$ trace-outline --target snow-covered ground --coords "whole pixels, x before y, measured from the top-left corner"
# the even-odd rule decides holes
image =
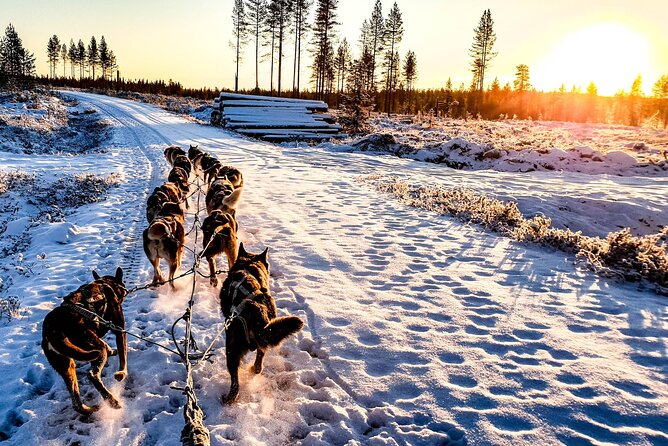
[[[182,424],[183,395],[169,386],[183,384],[184,372],[176,357],[136,339],[129,339],[129,378],[116,384],[107,369],[104,379],[125,405],[121,411],[108,408],[86,421],[74,413],[62,381],[48,365],[39,345],[42,318],[69,292],[91,279],[91,268],[107,274],[120,265],[126,269],[127,286],[146,283],[152,273],[140,247],[146,192],[165,179],[168,167],[161,154],[166,144],[196,144],[244,172],[245,186],[238,212],[241,240],[253,252],[269,246],[273,292],[281,314],[295,314],[306,320],[305,330],[268,355],[263,375],[242,374],[240,403],[224,408],[218,399],[229,387],[221,339],[212,362],[197,366],[194,379],[214,444],[497,444],[501,445],[570,444],[668,444],[667,317],[665,298],[600,278],[574,267],[572,257],[515,243],[450,219],[406,206],[359,183],[359,178],[369,173],[400,176],[416,181],[465,185],[493,194],[520,198],[551,217],[599,229],[609,224],[603,210],[625,225],[617,214],[628,213],[630,223],[640,215],[666,216],[667,177],[599,176],[559,172],[516,173],[453,170],[443,166],[390,156],[337,152],[324,148],[288,148],[254,142],[217,128],[198,125],[146,104],[81,93],[68,93],[113,120],[113,138],[107,151],[73,157],[0,153],[0,169],[41,176],[58,171],[114,176],[120,184],[107,190],[106,199],[65,212],[65,222],[26,226],[21,262],[31,262],[30,270],[6,269],[1,297],[20,296],[23,316],[1,326],[0,437],[13,444],[177,445]],[[166,287],[129,296],[124,306],[128,329],[167,344],[169,326],[184,311],[191,283],[184,277],[173,293]],[[200,345],[206,345],[222,325],[215,291],[202,281],[197,286],[193,334]],[[591,214],[564,206],[562,199],[594,203]],[[86,365],[79,372],[84,399],[99,398],[85,378]],[[18,262],[17,254],[0,260],[6,266]]]
[[[386,153],[417,160],[446,165],[455,169],[490,170],[509,172],[557,171],[617,175],[668,176],[668,130],[640,128],[615,125],[506,120],[495,121],[442,119],[429,117],[396,117],[388,118],[379,116],[370,121],[374,132],[364,137],[345,141],[341,144],[323,143],[322,147],[340,151],[366,151]]]

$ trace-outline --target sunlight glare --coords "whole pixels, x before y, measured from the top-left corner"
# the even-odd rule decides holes
[[[597,85],[599,95],[614,95],[620,88],[629,91],[634,78],[640,73],[648,71],[650,66],[649,43],[643,35],[620,23],[600,23],[570,34],[556,45],[537,65],[532,74],[535,86],[539,89],[554,90],[563,83],[569,92],[574,85],[581,87],[583,92],[591,81]]]

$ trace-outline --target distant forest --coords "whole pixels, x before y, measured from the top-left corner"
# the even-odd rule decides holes
[[[401,12],[396,2],[385,16],[381,0],[377,0],[368,18],[363,21],[356,44],[338,36],[337,0],[234,0],[232,19],[232,39],[230,43],[234,50],[234,87],[224,91],[325,100],[334,108],[344,108],[387,113],[435,115],[460,119],[524,119],[608,123],[668,128],[668,75],[661,76],[653,85],[651,97],[644,94],[640,75],[629,87],[629,91],[621,90],[612,97],[600,96],[593,81],[584,89],[578,86],[547,92],[538,91],[531,85],[530,68],[525,64],[517,64],[514,82],[501,85],[496,78],[490,82],[489,69],[497,54],[494,50],[496,39],[491,11],[485,10],[473,32],[470,56],[471,84],[454,86],[449,78],[439,89],[415,89],[418,76],[418,56],[410,50],[401,55],[400,47],[405,32]],[[57,87],[95,88],[192,97],[206,100],[216,98],[220,90],[207,88],[185,88],[177,81],[128,80],[121,77],[115,56],[102,35],[98,42],[93,35],[87,45],[80,39],[64,44],[55,34],[48,40],[46,49],[50,70],[49,76],[35,77],[34,56],[23,48],[18,34],[10,24],[0,42],[0,84],[27,80]],[[255,89],[239,89],[239,68],[242,63],[254,64]],[[301,79],[304,52],[310,54],[309,79]],[[269,73],[269,85],[259,85],[261,69]]]

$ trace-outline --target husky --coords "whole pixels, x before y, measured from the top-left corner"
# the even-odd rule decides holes
[[[220,294],[221,311],[226,319],[233,315],[234,316],[226,332],[226,353],[227,367],[231,377],[231,383],[229,393],[221,399],[225,405],[237,401],[239,389],[238,371],[242,357],[249,351],[257,350],[255,361],[252,370],[257,374],[262,373],[264,353],[271,347],[277,346],[287,337],[298,332],[303,326],[303,322],[300,318],[293,316],[278,317],[275,302],[269,291],[269,277],[268,248],[260,254],[253,254],[246,252],[242,242],[239,247],[237,259],[223,284]]]
[[[143,246],[145,254],[151,263],[154,269],[153,286],[164,280],[160,270],[160,258],[165,259],[169,266],[169,279],[171,288],[175,288],[173,281],[176,272],[180,267],[184,249],[185,237],[185,232],[183,222],[183,213],[177,214],[164,211],[164,215],[157,215],[148,228],[143,231]],[[177,203],[168,203],[179,208]],[[162,213],[167,204],[161,210]]]
[[[189,191],[190,186],[188,181],[189,175],[183,168],[179,167],[173,167],[168,176],[168,181],[173,183],[177,185],[180,191],[181,197],[179,201],[185,203],[186,209],[189,209],[189,204],[187,198]]]
[[[181,147],[174,145],[166,148],[164,151],[165,158],[166,158],[170,165],[174,166],[174,161],[176,157],[182,155],[186,155],[186,153]]]
[[[200,163],[201,159],[206,153],[200,149],[198,145],[190,145],[190,147],[187,154],[194,168],[201,169]]]
[[[210,276],[210,284],[214,287],[218,287],[218,280],[216,276],[216,259],[219,254],[225,253],[228,260],[228,270],[235,263],[237,255],[237,236],[238,226],[235,216],[235,211],[233,210],[229,213],[218,210],[214,210],[204,221],[202,225],[204,250],[203,254],[207,259],[209,266]]]
[[[236,188],[243,187],[243,176],[240,170],[232,166],[222,166],[217,169],[214,177],[210,178],[212,184],[215,181],[220,178],[225,178]]]
[[[184,154],[185,155],[180,155],[174,158],[174,162],[172,164],[174,168],[182,168],[188,175],[189,176],[192,170],[192,165],[188,157]]]
[[[207,213],[211,214],[215,209],[228,213],[235,209],[241,195],[242,188],[236,188],[225,178],[220,178],[212,183],[207,192],[205,199]]]
[[[181,190],[177,184],[172,182],[164,182],[161,186],[154,189],[153,194],[155,194],[159,191],[163,192],[168,198],[168,201],[179,202],[183,199],[183,194]]]
[[[146,210],[146,214],[147,222],[150,223],[152,222],[157,214],[165,203],[170,202],[170,199],[165,192],[157,188],[156,188],[147,200]]]
[[[42,325],[42,348],[50,364],[63,379],[70,394],[74,409],[80,413],[88,415],[100,409],[98,405],[89,406],[83,403],[80,394],[75,361],[90,362],[91,366],[88,377],[93,385],[107,403],[114,408],[121,409],[121,404],[104,385],[101,378],[101,373],[109,356],[119,356],[119,366],[113,377],[118,381],[122,381],[127,375],[127,352],[126,335],[123,331],[115,332],[117,350],[110,347],[102,338],[110,329],[106,326],[101,324],[96,315],[122,329],[126,328],[122,307],[127,291],[123,279],[123,271],[119,266],[114,276],[100,277],[96,271],[92,272],[94,281],[81,287],[63,299],[63,303],[47,314]]]

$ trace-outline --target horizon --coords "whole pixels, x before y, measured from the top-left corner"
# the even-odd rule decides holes
[[[563,84],[568,92],[575,86],[585,89],[590,82],[595,82],[600,96],[611,96],[621,90],[628,91],[637,75],[642,75],[644,93],[650,94],[652,86],[661,75],[668,74],[668,37],[662,29],[662,18],[668,16],[668,3],[644,0],[631,9],[621,1],[609,2],[598,0],[581,5],[571,1],[536,6],[526,0],[507,0],[490,8],[497,38],[494,50],[498,55],[492,62],[485,83],[487,88],[496,77],[502,86],[514,79],[516,65],[529,65],[531,85],[539,91],[556,91]],[[71,0],[66,7],[41,0],[28,0],[3,7],[7,21],[0,26],[13,24],[28,50],[35,54],[38,75],[47,75],[46,46],[48,39],[55,33],[64,44],[81,39],[87,44],[93,34],[98,40],[103,35],[117,57],[121,77],[128,79],[173,80],[188,88],[209,88],[234,89],[233,51],[228,44],[232,37],[232,0],[224,3],[208,0],[186,5],[174,0],[159,2],[151,0],[136,4],[121,0],[112,5],[91,5],[81,0]],[[397,1],[403,16],[405,32],[400,48],[402,58],[410,49],[416,53],[418,73],[416,89],[443,89],[449,77],[454,89],[471,84],[469,47],[482,12],[489,7],[485,2],[475,1],[462,5],[448,6],[439,0],[421,0],[408,6],[405,1]],[[338,10],[338,37],[348,39],[356,58],[359,52],[357,42],[362,21],[371,15],[374,0],[349,1],[340,0]],[[246,56],[240,67],[240,89],[252,89],[255,82],[253,44],[245,46]],[[288,43],[283,65],[284,82],[287,86],[292,80],[292,44]],[[268,62],[260,63],[260,88],[269,89]],[[302,61],[302,79],[309,79],[309,58],[305,50],[306,62]],[[387,16],[393,1],[383,1],[383,15]],[[536,32],[536,22],[543,18],[543,26]],[[433,45],[434,39],[442,39],[443,45]],[[304,89],[311,89],[311,85],[302,82]],[[61,61],[57,71],[63,73]],[[422,14],[425,9],[436,13]]]

